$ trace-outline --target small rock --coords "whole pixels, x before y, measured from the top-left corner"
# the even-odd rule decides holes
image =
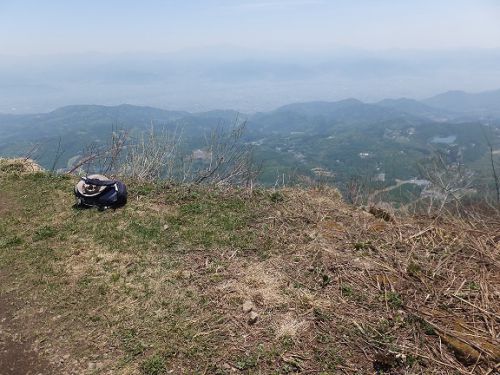
[[[190,279],[192,276],[192,272],[187,270],[185,270],[181,272],[181,277],[185,279]]]
[[[165,224],[163,227],[164,230],[168,230],[169,229],[169,225]]]
[[[244,313],[248,313],[252,311],[254,309],[254,305],[252,301],[248,300],[243,303],[242,309]]]
[[[89,362],[87,368],[89,370],[99,370],[99,369],[103,368],[103,363],[99,362]]]
[[[248,324],[252,325],[256,323],[259,317],[259,315],[255,312],[251,312],[248,319]]]
[[[392,208],[389,204],[385,204],[379,203],[379,204],[369,207],[369,211],[368,212],[377,218],[382,219],[388,222],[395,222],[393,209]]]

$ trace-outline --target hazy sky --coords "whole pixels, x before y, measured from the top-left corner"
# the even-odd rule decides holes
[[[309,51],[348,47],[370,49],[402,48],[407,49],[500,48],[500,1],[495,0],[249,0],[44,0],[0,0],[0,54],[20,55],[95,52],[170,52],[176,50],[226,45],[254,49],[269,49]]]

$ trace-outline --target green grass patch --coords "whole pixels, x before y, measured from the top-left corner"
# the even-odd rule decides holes
[[[140,339],[137,334],[137,332],[133,329],[126,329],[121,332],[120,336],[120,340],[123,348],[127,356],[130,359],[137,356],[142,354],[146,350],[146,346],[144,344]]]
[[[46,225],[36,230],[33,237],[33,241],[35,242],[44,240],[55,236],[57,232],[56,231],[53,227]]]
[[[141,371],[143,375],[159,375],[164,374],[166,370],[166,366],[165,361],[162,356],[158,355],[153,355],[144,361],[141,365]]]
[[[13,236],[7,236],[3,238],[0,238],[0,248],[8,248],[18,246],[22,244],[23,244],[23,240],[19,237],[15,235]]]

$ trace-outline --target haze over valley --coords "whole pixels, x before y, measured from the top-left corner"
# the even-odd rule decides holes
[[[65,55],[39,55],[20,57],[5,55],[0,59],[0,113],[30,113],[47,112],[63,106],[78,104],[116,105],[127,104],[158,107],[163,109],[195,112],[219,109],[230,109],[248,113],[271,110],[289,103],[311,101],[336,101],[348,98],[355,98],[368,102],[374,102],[389,98],[424,99],[449,90],[476,92],[499,89],[500,85],[500,49],[461,49],[445,51],[397,49],[376,51],[353,49],[330,49],[305,54],[297,51],[263,51],[228,46],[167,53],[92,53]]]

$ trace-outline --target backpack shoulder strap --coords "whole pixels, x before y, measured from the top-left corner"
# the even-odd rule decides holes
[[[116,181],[114,180],[106,180],[92,179],[84,177],[82,177],[81,180],[82,180],[87,184],[98,186],[112,186],[116,184]]]

